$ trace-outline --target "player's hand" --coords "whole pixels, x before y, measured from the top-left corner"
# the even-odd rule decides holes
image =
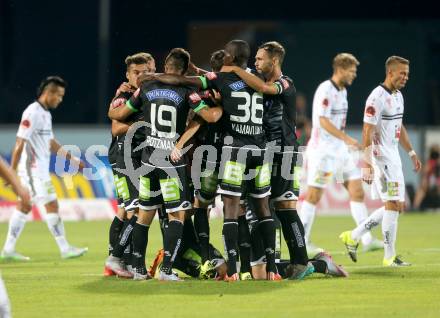
[[[217,91],[213,89],[210,93],[210,96],[211,100],[216,104],[214,105],[221,105],[222,97],[221,99],[221,94]]]
[[[78,158],[73,157],[72,159],[71,157],[71,163],[77,165],[80,172],[81,171],[86,167],[86,166],[85,162],[82,160]]]
[[[368,164],[367,163],[366,167],[362,168],[361,170],[362,174],[362,178],[365,183],[370,184],[373,182],[374,176],[374,170],[372,166]]]
[[[414,170],[415,172],[419,172],[421,170],[422,166],[422,164],[417,155],[416,154],[412,156],[411,155],[411,159],[413,164]]]
[[[192,73],[196,75],[200,75],[200,69],[192,62],[191,61],[188,65],[188,71],[186,72],[191,73]]]
[[[173,149],[170,156],[171,161],[175,163],[179,161],[182,157],[181,150],[180,146],[176,145]]]
[[[20,185],[16,190],[15,190],[18,197],[20,197],[20,198],[22,202],[25,206],[31,206],[31,198],[29,192],[24,187]]]
[[[357,140],[353,138],[348,135],[345,135],[344,142],[349,146],[353,147],[357,150],[361,150],[362,148],[362,147]]]
[[[116,96],[120,95],[121,93],[128,92],[134,92],[133,87],[127,82],[123,82],[119,87],[116,92]]]

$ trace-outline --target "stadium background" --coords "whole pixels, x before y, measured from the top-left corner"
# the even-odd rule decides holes
[[[62,144],[79,146],[83,154],[88,150],[94,153],[99,145],[108,146],[110,141],[109,122],[106,115],[108,104],[120,82],[125,79],[124,59],[127,55],[146,50],[156,57],[158,71],[162,71],[164,57],[172,47],[183,47],[189,50],[195,63],[207,69],[209,54],[231,39],[240,38],[248,41],[254,51],[264,41],[277,40],[285,46],[287,51],[283,71],[294,79],[297,89],[307,97],[309,115],[314,91],[318,84],[331,75],[331,60],[336,53],[343,51],[352,52],[361,62],[356,80],[349,90],[350,109],[347,121],[350,134],[359,139],[364,101],[370,92],[384,77],[384,60],[395,53],[411,60],[410,80],[403,92],[406,104],[405,118],[415,150],[425,159],[427,146],[440,140],[440,132],[437,127],[440,122],[440,24],[437,11],[427,5],[398,1],[336,4],[322,1],[296,3],[279,1],[264,6],[246,1],[234,2],[170,1],[166,2],[102,1],[77,1],[73,2],[0,0],[0,108],[0,154],[8,159],[15,140],[15,135],[22,111],[34,99],[35,89],[40,80],[47,75],[59,74],[69,82],[65,100],[53,114],[55,136]],[[61,214],[68,219],[110,218],[114,204],[107,199],[113,197],[112,179],[108,166],[100,166],[101,179],[93,181],[87,180],[82,176],[53,176],[55,186],[61,202]],[[333,186],[323,201],[321,213],[343,213],[347,206],[347,196],[340,186]],[[0,183],[0,222],[8,219],[14,194]],[[420,181],[412,170],[407,156],[403,156],[406,181],[415,189]],[[106,163],[106,156],[101,154],[102,163]],[[40,218],[37,209],[33,218]],[[368,201],[370,208],[376,203]]]

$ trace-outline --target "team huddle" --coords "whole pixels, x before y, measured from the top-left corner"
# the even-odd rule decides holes
[[[302,172],[299,162],[300,155],[296,131],[295,87],[292,79],[281,72],[286,49],[276,41],[262,43],[255,56],[255,71],[248,68],[251,51],[247,41],[233,40],[211,55],[211,71],[204,71],[192,63],[188,52],[180,48],[172,49],[165,60],[163,73],[157,73],[153,56],[147,53],[134,54],[125,60],[127,82],[120,85],[109,107],[108,115],[111,120],[112,142],[109,149],[109,161],[113,171],[118,201],[118,211],[109,228],[109,255],[105,262],[104,275],[146,280],[156,277],[160,280],[175,281],[181,280],[174,268],[196,278],[230,281],[258,279],[273,280],[289,279],[299,280],[316,273],[346,278],[349,274],[334,262],[331,255],[313,244],[310,238],[316,207],[326,187],[335,177],[343,182],[350,196],[350,208],[357,227],[339,235],[351,259],[356,262],[358,245],[362,243],[364,251],[384,248],[383,266],[408,266],[395,251],[398,215],[403,209],[405,187],[398,147],[399,142],[408,153],[417,171],[422,167],[402,123],[404,104],[400,90],[405,86],[409,73],[409,61],[395,55],[386,60],[386,80],[372,91],[366,102],[362,145],[344,132],[348,108],[347,89],[356,77],[358,61],[351,53],[340,53],[333,59],[333,76],[318,86],[313,101],[312,133],[305,152]],[[53,190],[46,174],[37,173],[33,149],[46,147],[41,156],[47,159],[51,151],[59,151],[61,147],[53,138],[49,108],[51,98],[39,99],[66,85],[57,79],[42,86],[38,101],[30,105],[23,115],[16,147],[20,154],[13,156],[13,168],[20,167],[22,184],[27,187],[33,199],[41,198],[48,209],[48,225],[59,245],[63,258],[82,256],[87,250],[72,247],[66,241]],[[30,211],[29,202],[22,200],[11,220],[2,258],[27,259],[15,251],[15,243],[24,226],[24,215]],[[222,232],[224,255],[210,243],[209,211],[220,195],[224,214]],[[149,267],[146,258],[149,229],[157,212],[163,237],[163,247]],[[365,205],[362,180],[370,184],[385,205],[369,215]],[[281,259],[275,233],[280,226],[289,254],[289,259]],[[307,190],[299,211],[297,207],[300,173],[306,173]],[[374,238],[369,231],[382,223],[383,241]],[[354,156],[363,150],[365,165],[362,173]],[[44,163],[38,170],[48,171],[48,163]],[[26,156],[20,157],[23,148],[27,149]]]

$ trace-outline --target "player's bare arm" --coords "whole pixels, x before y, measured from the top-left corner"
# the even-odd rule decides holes
[[[15,173],[7,164],[1,157],[0,159],[0,178],[1,176],[4,180],[5,178],[6,183],[11,185],[14,191],[21,199],[23,203],[23,204],[30,205],[30,197],[29,193],[21,184],[19,179]]]
[[[66,159],[76,163],[80,167],[78,168],[83,169],[85,166],[84,162],[78,158],[74,157],[70,152],[66,151],[58,141],[54,139],[51,139],[50,145],[50,149],[51,153],[65,157]]]
[[[275,95],[280,93],[280,87],[274,83],[267,83],[262,80],[253,74],[237,66],[223,66],[221,70],[223,72],[233,72],[243,80],[248,85],[255,90],[261,93],[271,95]]]
[[[116,92],[116,94],[109,106],[108,112],[108,116],[112,121],[112,132],[113,136],[118,136],[124,133],[123,131],[118,134],[113,134],[113,129],[115,129],[115,132],[121,130],[121,131],[126,127],[119,126],[115,126],[114,121],[120,122],[118,123],[123,124],[125,123],[122,122],[136,110],[126,106],[127,100],[122,98],[117,98],[121,93],[131,91],[133,90],[129,84],[125,82],[121,84]],[[126,123],[128,126],[126,132],[130,126],[130,123]]]
[[[347,145],[352,146],[358,149],[362,148],[361,147],[356,139],[353,138],[348,135],[341,130],[337,129],[331,122],[328,118],[324,116],[320,116],[320,124],[322,128],[335,137],[344,141]]]
[[[186,71],[190,74],[194,74],[200,76],[198,75],[203,75],[209,72],[201,68],[196,66],[193,62],[190,62],[188,66],[188,71]]]
[[[108,117],[112,120],[123,121],[136,111],[133,107],[129,107],[131,106],[127,103],[121,106],[110,108],[108,112]]]
[[[18,163],[23,151],[26,141],[25,139],[18,137],[17,136],[16,141],[15,146],[14,146],[11,158],[11,166],[14,171],[16,172]]]
[[[148,81],[156,80],[165,84],[173,85],[178,86],[178,85],[189,86],[194,86],[202,89],[203,84],[199,78],[200,77],[194,76],[188,77],[181,75],[171,74],[157,73],[155,74],[147,74],[143,75],[138,78],[138,83],[139,87],[143,82]]]
[[[363,142],[364,156],[365,167],[363,171],[363,179],[367,184],[371,184],[373,180],[374,172],[371,164],[372,160],[372,137],[374,132],[375,126],[376,125],[365,123],[364,122],[362,134]]]
[[[217,107],[207,107],[203,108],[197,112],[197,116],[198,115],[204,120],[209,123],[214,123],[218,121],[221,117],[223,113],[223,108],[219,106],[215,106]]]
[[[421,162],[418,157],[415,151],[414,151],[410,141],[409,136],[406,129],[404,125],[401,126],[401,127],[399,143],[409,155],[413,164],[414,170],[414,171],[418,172],[421,170],[422,166]]]
[[[120,136],[126,133],[130,127],[132,123],[126,123],[115,120],[112,120],[111,131],[112,136]]]
[[[184,146],[195,134],[200,128],[202,125],[206,123],[203,119],[198,116],[195,116],[188,124],[185,131],[179,139],[171,153],[170,157],[173,162],[176,162],[180,160],[182,155],[181,151]]]

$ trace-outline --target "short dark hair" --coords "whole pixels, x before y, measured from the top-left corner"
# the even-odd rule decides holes
[[[224,61],[225,51],[223,50],[219,50],[212,53],[210,61],[210,64],[212,71],[217,72],[219,72],[221,69],[223,65]]]
[[[263,44],[259,46],[259,49],[263,49],[268,53],[271,58],[276,57],[279,59],[279,64],[282,65],[285,55],[285,50],[283,46],[278,42],[274,41],[270,41]]]
[[[168,55],[165,60],[165,64],[170,64],[177,70],[181,72],[181,74],[185,74],[187,72],[190,60],[190,54],[185,49],[181,48],[173,48]]]
[[[127,67],[127,71],[128,70],[130,65],[134,64],[138,65],[142,64],[146,64],[152,60],[154,60],[153,56],[149,53],[144,52],[140,52],[129,56],[127,56],[125,60],[125,63]]]
[[[49,76],[44,79],[41,82],[37,89],[37,98],[41,96],[45,89],[50,85],[66,88],[67,87],[67,83],[65,80],[58,76]]]
[[[233,40],[229,42],[228,42],[225,47],[225,51],[226,51],[233,56],[234,56],[234,60],[233,61],[234,65],[239,66],[241,67],[246,66],[250,56],[250,47],[248,43],[246,41],[242,40]]]

